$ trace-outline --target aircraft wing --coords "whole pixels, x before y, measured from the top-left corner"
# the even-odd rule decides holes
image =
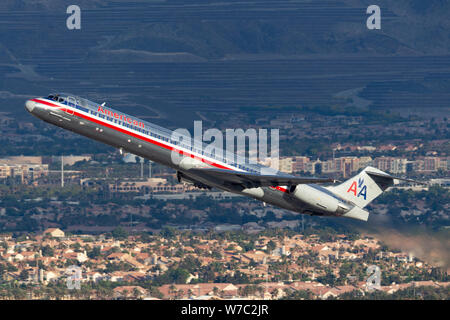
[[[315,183],[322,183],[335,182],[335,179],[308,177],[300,177],[286,174],[274,175],[267,175],[245,172],[240,172],[222,169],[208,168],[192,168],[187,171],[199,176],[211,179],[220,180],[224,181],[225,183],[242,185],[247,188],[292,185]]]

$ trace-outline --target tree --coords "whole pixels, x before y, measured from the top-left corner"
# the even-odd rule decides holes
[[[176,292],[176,287],[173,283],[171,286],[170,284],[169,290],[169,294],[175,294]]]
[[[113,238],[118,239],[124,239],[128,237],[128,232],[123,228],[119,226],[120,227],[118,227],[112,231],[112,234]]]
[[[271,296],[273,300],[274,299],[278,297],[279,293],[279,289],[277,288],[276,288],[271,292]]]
[[[336,283],[336,277],[333,273],[329,272],[326,275],[318,277],[317,280],[319,282],[324,284],[328,284],[332,286],[334,286]]]
[[[267,244],[267,249],[269,252],[273,251],[276,247],[276,245],[274,241],[270,240]]]
[[[87,254],[89,258],[93,259],[100,256],[101,254],[101,250],[99,246],[95,246],[92,250],[90,250]]]
[[[133,297],[134,299],[138,299],[141,295],[141,292],[136,288],[134,288],[133,291]]]
[[[165,228],[161,230],[160,235],[164,238],[168,239],[173,238],[176,234],[176,230],[174,228],[170,227],[165,227]]]
[[[179,266],[181,268],[186,270],[191,273],[192,273],[198,270],[201,265],[200,261],[196,258],[190,255],[189,255],[184,259],[182,260]]]
[[[19,277],[19,279],[23,281],[24,281],[28,280],[29,276],[29,272],[25,269],[24,269],[20,272]]]
[[[52,257],[54,255],[54,251],[53,248],[52,248],[48,245],[43,247],[42,248],[42,255],[48,257]]]

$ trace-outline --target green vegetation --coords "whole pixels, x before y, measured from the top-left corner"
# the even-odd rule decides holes
[[[450,287],[443,287],[435,288],[437,287],[425,286],[416,288],[412,286],[405,289],[399,290],[391,294],[378,290],[374,290],[373,292],[369,292],[363,293],[359,291],[354,291],[349,293],[345,293],[340,296],[339,299],[346,300],[409,300],[413,299],[416,300],[447,300],[450,294]]]
[[[388,207],[390,216],[394,225],[400,227],[409,222],[416,226],[422,225],[437,230],[448,225],[448,216],[446,204],[450,203],[450,190],[436,185],[429,187],[429,191],[394,190],[382,194],[377,200],[376,205],[383,204]],[[422,214],[418,215],[410,214],[410,210],[419,210],[417,206],[422,206],[425,208],[420,210]]]

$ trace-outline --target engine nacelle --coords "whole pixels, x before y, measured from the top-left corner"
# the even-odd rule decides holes
[[[179,164],[179,166],[183,169],[188,170],[192,168],[198,168],[209,167],[207,164],[197,159],[189,157],[183,157]]]
[[[243,193],[252,197],[257,198],[262,198],[264,195],[264,190],[260,187],[256,188],[247,188],[242,190],[242,194]]]
[[[314,209],[323,212],[341,215],[346,212],[350,209],[347,205],[330,195],[317,189],[305,184],[301,184],[296,186],[292,193],[295,198],[307,204]]]

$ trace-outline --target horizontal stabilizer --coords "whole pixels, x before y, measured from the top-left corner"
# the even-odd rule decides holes
[[[377,177],[383,179],[383,178],[387,180],[397,180],[409,182],[413,183],[426,185],[426,183],[414,180],[398,177],[396,177],[386,173],[374,172],[370,171],[366,171],[367,174],[375,178]]]
[[[369,212],[356,206],[350,210],[342,215],[342,216],[359,220],[366,221],[367,221],[369,216]]]

